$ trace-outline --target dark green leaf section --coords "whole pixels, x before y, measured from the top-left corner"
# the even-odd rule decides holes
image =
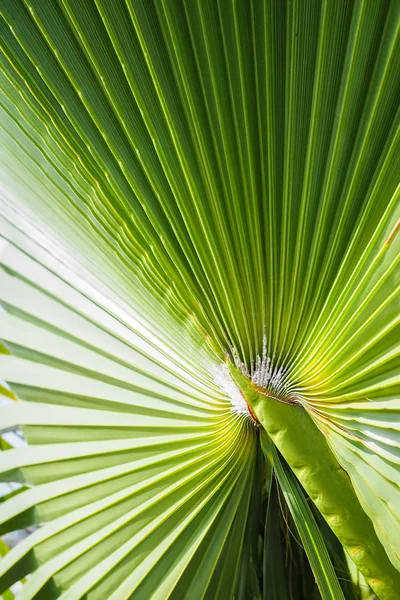
[[[265,432],[262,432],[260,437],[263,450],[274,466],[278,482],[295,523],[315,577],[323,600],[344,600],[344,596],[335,572],[323,537],[317,524],[300,485],[294,475],[281,458]]]
[[[285,568],[285,561],[284,548],[281,538],[281,525],[280,518],[281,508],[279,502],[279,491],[275,477],[272,481],[269,493],[265,525],[263,563],[263,600],[288,600],[288,573]]]

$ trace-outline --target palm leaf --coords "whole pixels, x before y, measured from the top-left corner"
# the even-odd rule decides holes
[[[1,41],[1,268],[1,392],[20,400],[2,409],[2,429],[21,427],[30,447],[1,452],[1,477],[30,486],[0,506],[3,531],[34,523],[43,525],[0,562],[4,586],[34,570],[20,597],[105,598],[242,597],[248,587],[256,598],[260,588],[257,517],[262,484],[256,452],[257,437],[242,394],[346,549],[382,598],[397,598],[400,560],[398,353],[399,191],[399,4],[394,0],[201,1],[97,0],[2,0]],[[292,397],[300,407],[276,402],[278,379],[284,402]],[[229,377],[224,358],[241,390]]]
[[[52,594],[47,582],[53,577],[59,593],[68,597],[85,594],[97,597],[122,597],[126,588],[144,597],[156,589],[159,595],[181,597],[176,583],[184,572],[184,582],[207,589],[212,598],[229,573],[229,588],[233,590],[236,583],[230,572],[240,557],[236,550],[243,540],[255,466],[254,451],[255,436],[248,422],[230,417],[230,404],[210,378],[192,387],[171,375],[166,358],[164,366],[148,356],[150,344],[92,302],[74,287],[58,278],[9,241],[2,253],[2,300],[8,308],[1,313],[3,336],[14,353],[2,361],[2,371],[21,400],[5,412],[4,428],[20,426],[33,446],[5,452],[1,463],[3,474],[12,480],[19,478],[35,486],[4,504],[2,514],[2,532],[36,523],[50,522],[31,535],[1,562],[0,568],[8,586],[7,573],[29,574],[33,546],[39,567],[24,588],[25,597],[32,597],[42,589]],[[24,274],[34,273],[34,279],[23,278],[12,269],[16,260]],[[200,369],[211,359],[197,348]],[[56,285],[62,290],[62,300],[53,296]],[[21,348],[21,335],[33,343]],[[218,582],[212,579],[215,568],[220,572]],[[51,438],[58,431],[56,444]]]

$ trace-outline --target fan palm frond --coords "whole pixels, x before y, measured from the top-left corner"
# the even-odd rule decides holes
[[[317,581],[305,593],[338,598],[342,592],[334,571],[335,560],[306,499],[308,495],[381,600],[397,600],[400,587],[399,362],[399,171],[400,9],[397,0],[194,1],[150,0],[0,0],[1,15],[0,280],[0,329],[1,430],[22,431],[29,445],[0,452],[1,479],[21,485],[20,491],[0,504],[1,533],[34,525],[35,530],[0,560],[1,590],[29,575],[20,598],[105,599],[193,598],[257,600],[266,595],[271,536],[283,541],[270,523],[282,491]],[[278,447],[267,474],[261,458],[259,438]],[[274,468],[280,485],[263,485]],[[283,591],[282,576],[291,570],[277,569],[277,586]]]

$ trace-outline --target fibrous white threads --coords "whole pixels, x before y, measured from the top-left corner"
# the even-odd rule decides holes
[[[272,397],[281,402],[289,404],[301,404],[302,400],[301,396],[296,389],[289,382],[285,369],[275,363],[275,355],[271,357],[268,355],[266,334],[264,332],[261,356],[257,354],[255,361],[251,361],[250,372],[245,362],[241,360],[240,356],[237,350],[233,345],[230,349],[231,355],[227,354],[228,359],[232,358],[237,369],[257,387],[259,392]],[[236,414],[245,416],[250,418],[255,425],[258,425],[250,410],[244,397],[232,377],[226,364],[218,365],[214,366],[212,374],[215,382],[220,388],[230,399],[232,406],[231,411]]]
[[[240,390],[232,378],[226,364],[214,365],[212,373],[215,382],[220,388],[229,398],[232,406],[230,411],[236,414],[245,416],[251,419],[254,424],[256,423]]]
[[[235,365],[242,373],[243,374],[248,377],[249,375],[248,368],[247,370],[247,365],[243,362],[241,361],[237,351],[235,347],[231,347],[231,349],[233,360]]]
[[[284,396],[290,394],[290,387],[286,377],[284,369],[274,364],[274,360],[275,356],[269,357],[267,353],[267,338],[264,332],[262,348],[262,354],[256,356],[255,363],[252,361],[250,374],[246,364],[240,358],[236,349],[232,346],[231,351],[234,363],[237,367],[246,377],[250,377],[252,382],[258,387],[270,391],[278,396]]]

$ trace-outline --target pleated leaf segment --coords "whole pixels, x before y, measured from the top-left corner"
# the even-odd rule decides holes
[[[0,559],[0,591],[8,599],[22,580],[21,599],[287,600],[358,598],[367,583],[382,600],[400,599],[400,460],[399,339],[400,6],[397,0],[1,0],[0,171],[0,352],[1,480],[13,484],[13,492],[0,498],[0,533],[32,531]],[[22,432],[28,444],[14,449],[8,441],[10,432]],[[349,570],[342,549],[356,566]]]

